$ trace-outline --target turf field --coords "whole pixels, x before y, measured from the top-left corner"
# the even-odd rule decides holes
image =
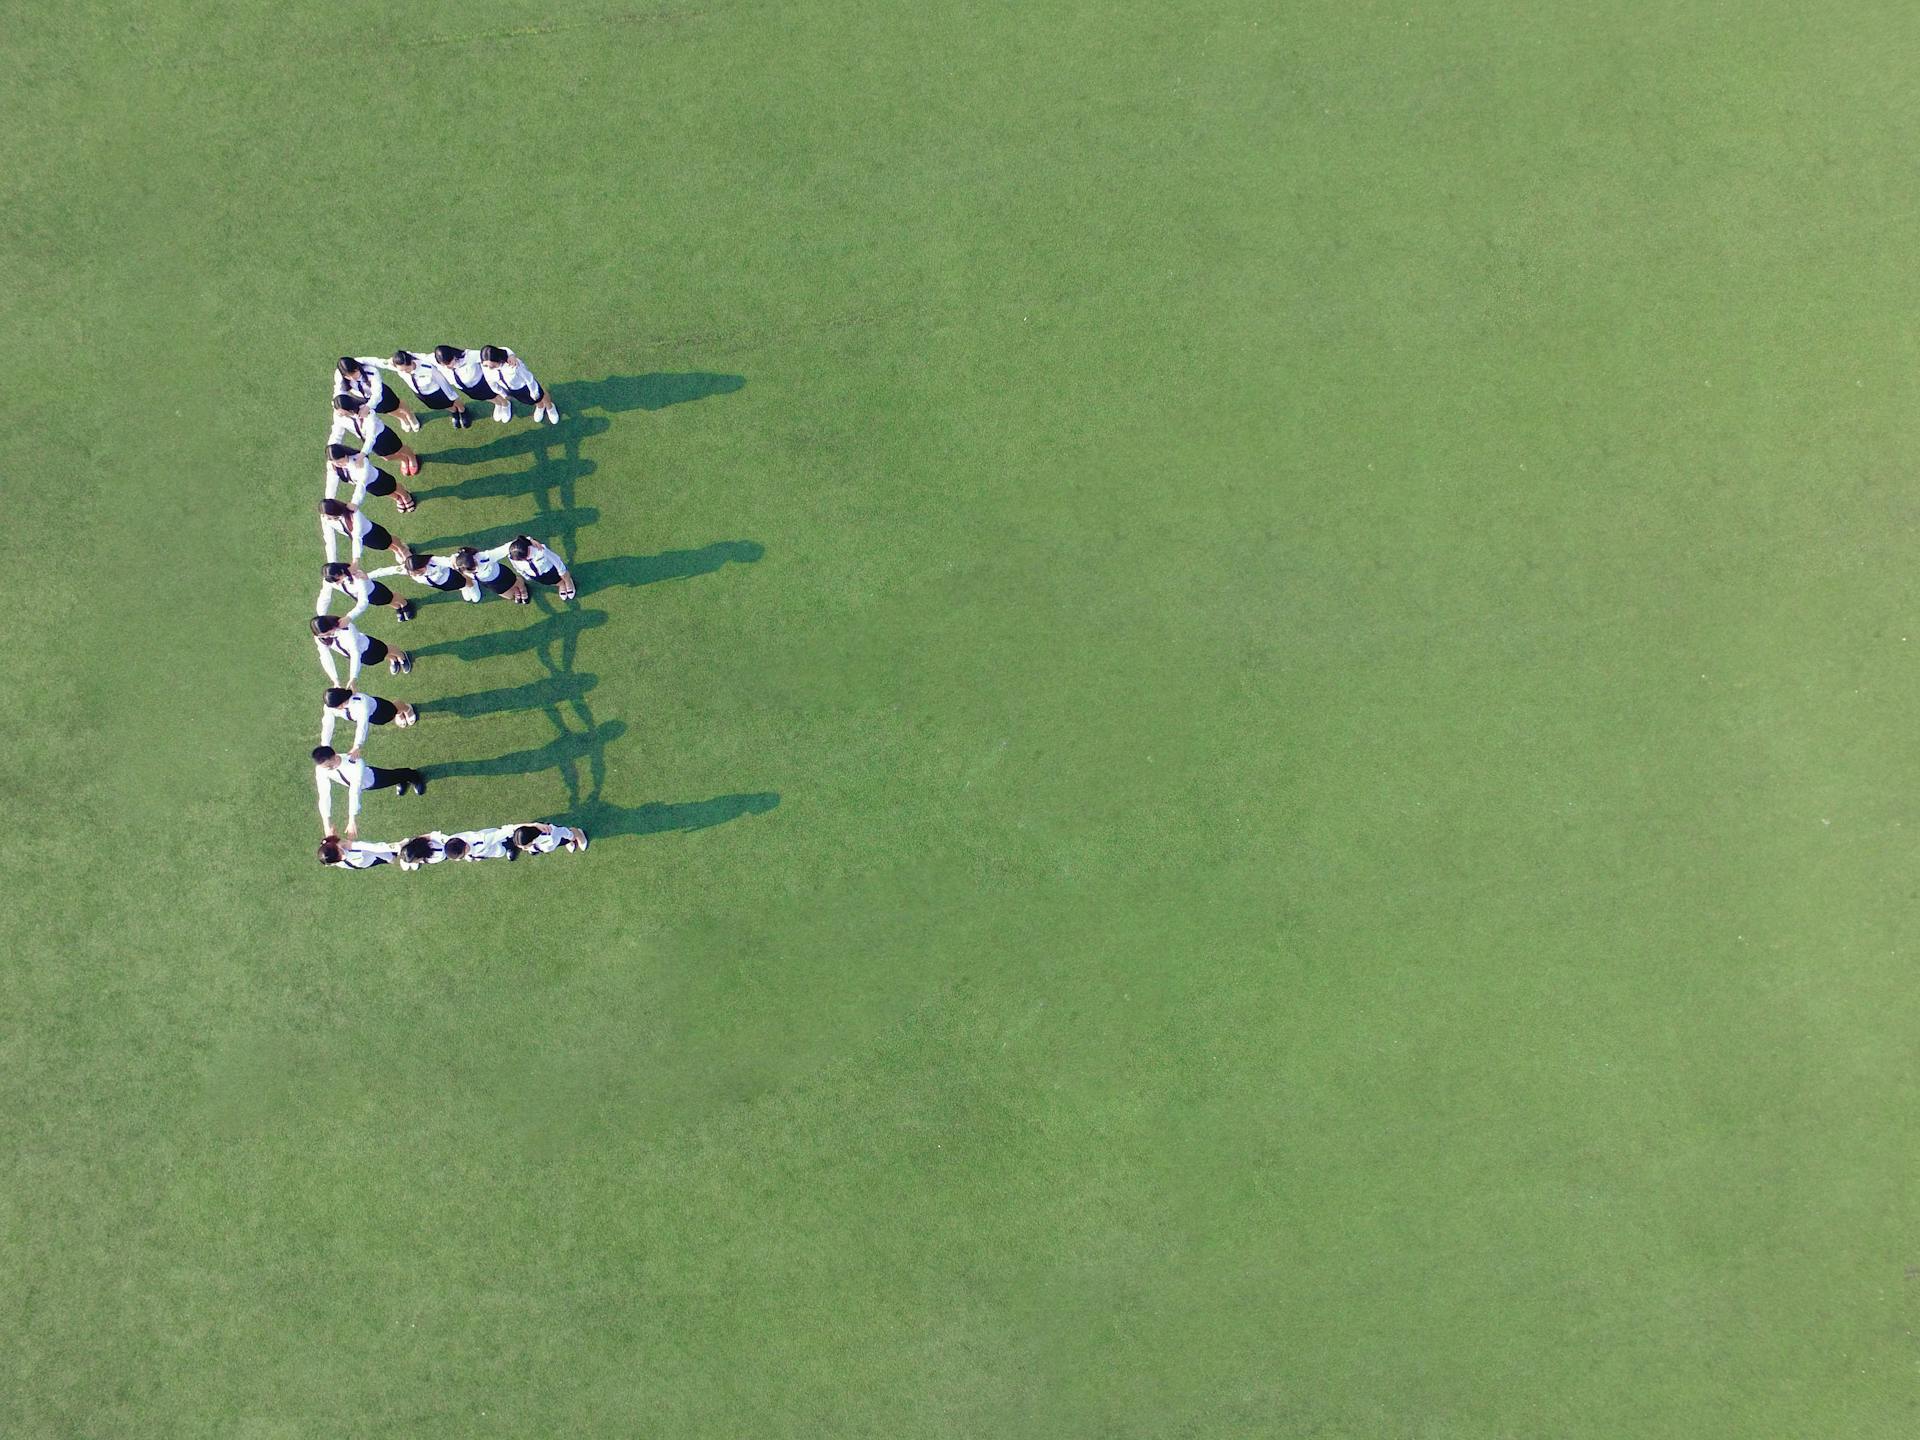
[[[1920,358],[1914,6],[1242,3],[365,5],[14,3],[0,45],[0,324],[9,355],[0,443],[0,957],[0,1433],[10,1437],[1643,1437],[1905,1437],[1920,1424],[1916,1139]],[[321,869],[309,768],[322,680],[302,625],[317,584],[319,457],[331,360],[439,342],[512,344],[559,394],[560,428],[427,425],[414,543],[538,530],[575,556],[577,610],[441,604],[368,632],[418,649],[415,673],[368,683],[426,712],[369,758],[437,767],[424,799],[369,798],[364,835],[566,816],[595,835],[587,856],[354,876]]]

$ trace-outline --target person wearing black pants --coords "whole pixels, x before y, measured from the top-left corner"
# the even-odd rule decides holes
[[[356,749],[342,755],[326,744],[312,750],[319,807],[325,835],[335,836],[331,815],[331,787],[337,784],[348,791],[348,817],[344,835],[350,841],[357,837],[357,821],[362,793],[370,790],[392,789],[403,796],[410,787],[417,794],[424,794],[427,779],[419,769],[404,767],[385,769],[367,764]]]

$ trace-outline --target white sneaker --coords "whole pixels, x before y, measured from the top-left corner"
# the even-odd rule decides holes
[[[496,401],[493,407],[492,419],[498,423],[508,423],[512,417],[512,406],[510,401]]]

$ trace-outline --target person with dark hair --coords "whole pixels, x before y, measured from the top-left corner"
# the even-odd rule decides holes
[[[416,870],[425,865],[438,864],[449,858],[446,852],[447,836],[441,832],[431,831],[402,842],[398,848],[398,862],[401,869],[409,871]]]
[[[443,592],[458,593],[469,602],[478,603],[482,597],[478,584],[472,577],[460,571],[451,558],[409,552],[403,563],[367,572],[370,579],[381,580],[390,576],[401,576]]]
[[[460,833],[448,838],[446,842],[447,857],[475,861],[490,859],[515,860],[519,852],[512,833],[514,826],[499,826]],[[461,848],[457,857],[453,849],[457,842]]]
[[[350,542],[351,560],[357,563],[365,549],[392,551],[394,558],[404,564],[410,551],[384,527],[366,517],[364,513],[348,503],[334,499],[323,499],[318,506],[326,558],[329,563],[338,560],[336,536],[345,536]]]
[[[370,606],[391,607],[395,612],[395,619],[400,622],[410,621],[417,611],[413,603],[400,598],[384,583],[373,579],[357,566],[344,562],[329,562],[323,565],[322,583],[314,609],[326,614],[332,592],[338,591],[354,602],[345,619],[355,620]]]
[[[546,854],[563,848],[571,852],[581,852],[587,850],[588,842],[585,831],[579,828],[558,826],[545,822],[537,822],[513,827],[512,838],[519,852],[529,854]]]
[[[513,401],[532,407],[535,419],[556,425],[560,416],[551,398],[517,355],[507,348],[488,345],[481,348],[481,375],[497,397],[494,415],[496,421],[511,420]]]
[[[352,749],[358,751],[364,744],[369,726],[392,724],[399,728],[411,727],[418,719],[416,707],[404,702],[396,702],[336,685],[324,690],[320,741],[322,745],[331,745],[336,722],[344,719],[355,726],[355,734]]]
[[[364,400],[345,392],[334,394],[332,418],[328,439],[330,444],[344,442],[349,435],[360,442],[360,452],[381,457],[395,457],[404,476],[416,476],[420,467],[419,456],[406,447],[397,434]]]
[[[468,399],[492,403],[496,398],[481,369],[481,351],[448,345],[437,345],[432,352],[433,361],[445,380]]]
[[[384,363],[373,357],[342,357],[338,361],[332,383],[333,393],[345,393],[364,402],[380,415],[393,414],[402,430],[416,431],[421,427],[418,419],[402,405],[396,393],[386,385],[377,368]]]
[[[464,429],[470,424],[470,419],[457,391],[451,382],[430,357],[423,357],[404,349],[396,351],[389,361],[379,363],[403,379],[427,408],[438,411],[447,411],[455,428]]]
[[[399,848],[391,843],[344,840],[329,834],[319,845],[318,856],[320,863],[331,867],[359,870],[392,863],[398,858]]]
[[[342,484],[352,484],[351,504],[359,508],[367,495],[392,497],[399,513],[410,513],[418,504],[414,497],[385,471],[374,465],[370,457],[350,446],[329,441],[326,446],[327,459],[324,469],[324,498],[335,499]]]
[[[365,763],[357,748],[343,755],[326,745],[319,745],[312,752],[319,809],[325,834],[334,836],[331,811],[331,790],[336,785],[348,790],[347,823],[343,834],[350,841],[356,838],[358,813],[363,792],[392,788],[403,796],[410,787],[417,794],[424,794],[426,780],[421,771],[411,768],[384,769]]]
[[[517,603],[526,603],[528,594],[525,582],[503,566],[493,552],[479,552],[471,547],[460,547],[451,558],[455,569],[470,577],[480,585],[496,594],[508,596]]]
[[[463,861],[469,859],[467,841],[457,835],[445,837],[442,842],[443,859],[453,861]]]
[[[523,580],[555,587],[562,600],[573,600],[576,594],[575,584],[564,561],[557,552],[531,536],[520,534],[504,545],[481,553],[496,560],[505,559]]]
[[[340,679],[335,657],[345,658],[349,662],[348,687],[356,682],[363,665],[376,665],[385,660],[393,674],[410,672],[413,658],[406,652],[391,649],[384,642],[365,635],[345,618],[329,615],[316,615],[309,624],[324,669],[330,681],[337,686]]]

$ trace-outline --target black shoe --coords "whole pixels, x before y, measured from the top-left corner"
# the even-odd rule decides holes
[[[396,620],[403,623],[410,621],[414,618],[417,612],[417,608],[413,601],[402,601],[395,609]]]

